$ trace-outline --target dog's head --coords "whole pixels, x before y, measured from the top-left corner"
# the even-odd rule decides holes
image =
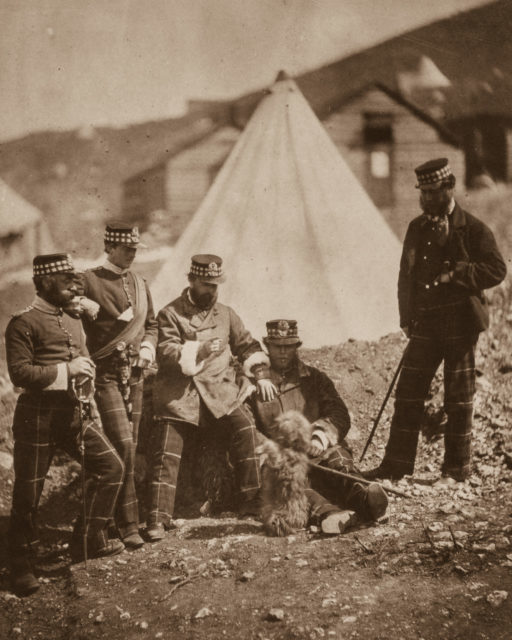
[[[299,452],[307,453],[311,444],[312,427],[308,420],[299,412],[294,410],[289,410],[277,417],[272,429],[272,438],[283,447],[291,448]]]

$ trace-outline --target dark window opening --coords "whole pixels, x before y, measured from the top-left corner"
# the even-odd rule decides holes
[[[365,146],[370,146],[386,144],[393,144],[393,126],[392,117],[390,114],[376,113],[365,113],[364,118],[363,138]]]

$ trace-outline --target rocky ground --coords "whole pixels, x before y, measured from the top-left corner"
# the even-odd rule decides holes
[[[204,496],[193,470],[204,466],[191,450],[183,467],[184,490],[179,505],[177,526],[163,541],[108,560],[70,566],[67,551],[72,525],[79,508],[79,466],[62,455],[51,467],[41,505],[41,546],[36,570],[42,586],[35,595],[21,600],[9,591],[5,537],[13,481],[10,426],[15,400],[0,354],[0,638],[64,640],[99,638],[127,640],[134,638],[190,638],[195,640],[225,638],[284,639],[359,638],[363,640],[512,639],[512,276],[490,293],[492,328],[480,337],[477,355],[478,374],[473,437],[473,469],[469,481],[449,487],[436,487],[443,451],[442,373],[435,378],[427,407],[414,477],[390,485],[408,497],[391,496],[387,519],[375,526],[359,527],[341,536],[326,537],[311,529],[285,538],[267,538],[256,520],[240,520],[227,510],[214,517],[199,517]],[[405,337],[395,333],[376,342],[348,342],[339,346],[303,352],[304,359],[328,372],[352,413],[351,445],[358,460],[406,344]],[[481,195],[468,208],[479,211],[494,230],[511,268],[512,226],[508,220],[512,193],[505,190]],[[2,333],[9,314],[31,301],[32,286],[12,283],[2,294],[0,329]],[[391,398],[361,468],[371,468],[381,460],[393,407]]]
[[[21,600],[9,592],[6,565],[5,535],[13,476],[9,464],[12,443],[5,428],[0,437],[0,532],[2,540],[0,555],[0,638],[82,639],[91,637],[127,640],[133,638],[232,638],[279,639],[325,638],[398,639],[512,638],[512,447],[510,394],[512,390],[512,286],[510,280],[492,293],[492,327],[480,340],[478,352],[478,390],[475,406],[473,474],[467,482],[449,487],[436,487],[443,450],[442,437],[444,418],[441,401],[441,374],[436,378],[426,415],[415,475],[390,486],[405,493],[408,497],[391,496],[387,520],[375,526],[359,527],[341,536],[326,537],[311,529],[282,539],[266,537],[257,520],[239,520],[228,511],[215,518],[199,517],[200,502],[181,504],[177,526],[163,541],[111,559],[70,566],[66,550],[79,501],[79,466],[62,456],[50,470],[41,509],[42,541],[37,569],[41,585],[39,593]],[[394,333],[375,343],[349,342],[338,347],[303,352],[306,360],[330,373],[351,411],[353,422],[350,438],[358,459],[405,345],[405,338]],[[373,443],[361,467],[368,468],[379,462],[387,436],[393,401],[389,402]],[[13,396],[4,392],[4,424],[12,407]]]

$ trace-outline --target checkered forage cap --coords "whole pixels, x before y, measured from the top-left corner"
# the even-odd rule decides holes
[[[276,319],[278,320],[267,321],[266,325],[267,331],[267,338],[271,339],[278,338],[291,338],[298,339],[298,331],[297,320]]]
[[[193,275],[205,280],[215,282],[222,282],[225,278],[222,266],[222,259],[216,255],[210,254],[198,254],[191,257],[190,275]]]
[[[439,158],[427,162],[415,168],[415,172],[417,177],[418,182],[415,188],[420,188],[424,186],[428,186],[443,182],[448,178],[453,175],[447,158]]]
[[[48,254],[35,256],[33,260],[33,276],[51,275],[59,273],[70,273],[74,272],[74,267],[71,256],[65,253],[59,253],[55,254]]]
[[[138,227],[130,225],[125,222],[111,222],[106,224],[104,239],[107,242],[112,242],[120,244],[135,245],[140,245],[140,236]]]

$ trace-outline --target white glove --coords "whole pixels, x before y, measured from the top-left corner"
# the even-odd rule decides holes
[[[139,351],[139,355],[134,364],[134,366],[144,369],[150,366],[153,362],[154,357],[154,353],[150,346],[142,345]]]
[[[258,395],[263,402],[267,402],[272,400],[277,397],[278,393],[276,388],[272,382],[268,379],[261,379],[256,382],[258,391]]]
[[[80,299],[80,311],[90,320],[95,320],[98,314],[100,307],[98,303],[86,297],[82,296]]]

